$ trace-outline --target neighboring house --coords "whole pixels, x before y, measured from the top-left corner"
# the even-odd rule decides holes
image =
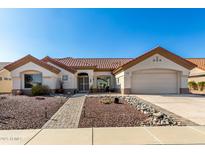
[[[21,90],[25,93],[30,92],[32,85],[38,84],[47,85],[54,91],[60,88],[60,84],[63,83],[63,87],[66,92],[86,92],[91,89],[95,91],[108,89],[126,94],[133,93],[153,94],[176,93],[188,93],[189,91],[187,85],[189,73],[196,65],[172,53],[161,47],[157,47],[139,57],[133,59],[131,58],[55,58],[46,57],[41,60],[29,55],[6,66],[5,69],[11,72],[12,82],[12,90],[14,94],[16,91]]]
[[[9,62],[0,62],[0,93],[11,93],[12,87],[11,75],[9,71],[3,68],[5,67],[5,66],[9,64]]]
[[[197,65],[197,67],[192,70],[191,70],[189,78],[189,81],[202,82],[202,81],[205,82],[205,58],[188,58],[187,60]]]

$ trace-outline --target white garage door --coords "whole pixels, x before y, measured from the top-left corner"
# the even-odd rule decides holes
[[[172,93],[176,93],[178,92],[177,87],[177,75],[176,71],[164,70],[145,70],[143,71],[134,72],[132,75],[132,83],[131,92],[134,93],[155,94]]]

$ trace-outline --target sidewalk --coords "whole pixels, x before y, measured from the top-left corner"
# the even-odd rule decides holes
[[[34,145],[70,145],[74,144],[83,145],[81,144],[90,145],[98,145],[100,144],[105,145],[105,144],[109,145],[140,144],[205,144],[205,126],[185,126],[183,127],[138,127],[116,128],[87,128],[65,129],[48,129],[26,130],[4,130],[0,131],[0,144],[11,144]]]

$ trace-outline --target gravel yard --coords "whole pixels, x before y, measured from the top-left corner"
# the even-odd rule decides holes
[[[68,99],[61,97],[46,97],[42,97],[46,99],[40,100],[36,99],[36,97],[22,96],[2,95],[0,95],[0,129],[34,129],[41,128],[51,117],[66,101]],[[47,110],[47,117],[46,119],[46,114],[45,110]]]
[[[123,101],[123,104],[117,104],[113,103],[109,104],[104,104],[100,102],[100,98],[87,97],[85,103],[84,102],[84,107],[82,111],[80,120],[79,124],[79,128],[94,127],[127,127],[140,126],[142,122],[147,120],[149,116],[147,116],[139,111],[138,112],[135,108]]]

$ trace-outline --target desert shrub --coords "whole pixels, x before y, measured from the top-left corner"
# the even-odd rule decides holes
[[[205,87],[205,82],[198,82],[198,89],[201,91],[203,91]]]
[[[198,86],[196,82],[195,81],[191,81],[187,83],[189,84],[188,85],[190,89],[194,90],[198,90]]]
[[[37,96],[42,95],[46,95],[50,93],[50,90],[48,86],[44,85],[36,85],[32,87],[32,95]]]
[[[107,104],[111,104],[113,102],[112,98],[106,97],[100,99],[100,103]]]

